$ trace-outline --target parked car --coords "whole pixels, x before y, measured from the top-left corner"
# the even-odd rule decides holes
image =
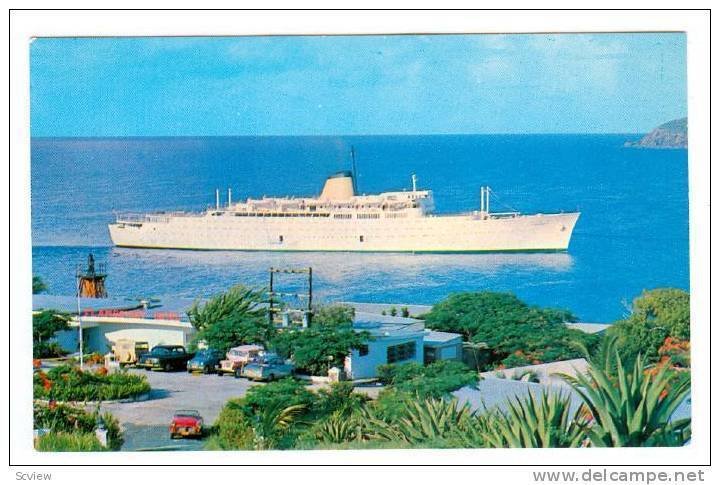
[[[116,357],[116,359],[121,366],[126,365],[131,365],[136,364],[140,356],[149,351],[149,347],[148,342],[140,341],[136,341],[129,339],[121,338],[114,342],[112,346],[112,352]]]
[[[238,377],[241,375],[242,369],[245,365],[252,361],[257,357],[258,353],[264,350],[264,346],[252,344],[250,345],[244,345],[232,348],[227,352],[225,360],[222,360],[217,368],[218,375],[232,374]]]
[[[274,353],[266,352],[261,352],[254,361],[244,366],[241,375],[251,380],[264,381],[270,381],[284,377],[291,376],[294,371],[294,365],[288,360],[284,360]]]
[[[171,440],[180,437],[202,437],[203,431],[203,420],[198,411],[196,410],[179,410],[174,413],[169,429]]]
[[[143,367],[148,370],[153,369],[161,369],[167,371],[178,369],[187,369],[187,363],[193,356],[193,354],[188,353],[182,345],[159,345],[152,348],[151,352],[141,355],[136,366]]]
[[[197,351],[192,359],[189,360],[187,364],[187,369],[189,373],[199,371],[205,374],[215,371],[220,362],[223,358],[223,354],[216,349],[206,348]]]

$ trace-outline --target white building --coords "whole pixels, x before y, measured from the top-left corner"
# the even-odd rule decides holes
[[[85,352],[107,353],[116,341],[123,338],[141,342],[147,342],[149,347],[162,344],[175,345],[186,345],[190,343],[195,330],[187,318],[186,312],[193,301],[189,299],[169,299],[154,303],[148,308],[138,301],[113,298],[96,299],[82,298],[80,302],[80,318],[82,325]],[[73,317],[70,322],[70,330],[58,332],[55,340],[68,352],[78,352],[78,336],[77,299],[71,296],[33,295],[33,312],[49,309],[70,313]]]
[[[398,364],[414,362],[420,364],[431,362],[437,360],[460,360],[462,353],[462,335],[443,332],[436,332],[425,329],[423,321],[411,318],[394,317],[361,312],[357,312],[353,327],[358,331],[368,332],[371,338],[363,348],[352,351],[345,360],[345,372],[349,379],[365,379],[377,377],[377,367],[387,364]]]

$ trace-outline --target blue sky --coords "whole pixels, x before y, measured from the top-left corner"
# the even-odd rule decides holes
[[[644,34],[603,34],[404,36],[159,38],[98,38],[36,39],[31,45],[31,123],[33,136],[306,135],[498,133],[641,133],[671,119],[687,115],[685,34],[678,33],[648,33]]]

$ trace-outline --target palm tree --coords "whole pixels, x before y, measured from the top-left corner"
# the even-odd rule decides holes
[[[300,404],[283,407],[279,403],[263,409],[260,413],[256,414],[252,419],[252,428],[254,436],[253,441],[253,447],[257,450],[263,450],[276,449],[279,441],[283,432],[287,431],[292,425],[296,423],[298,417],[305,411],[306,407],[304,404]]]
[[[192,324],[196,329],[201,331],[218,322],[230,319],[259,316],[263,315],[265,311],[260,305],[263,299],[263,291],[238,285],[232,287],[226,292],[215,296],[204,304],[196,300],[187,313]]]
[[[40,276],[34,275],[32,277],[32,293],[35,294],[41,293],[47,290],[47,286],[46,285]]]
[[[615,356],[614,367],[607,361],[603,367],[591,364],[586,375],[562,376],[579,394],[592,417],[593,425],[587,430],[588,436],[594,446],[605,447],[644,446],[674,446],[684,444],[689,438],[690,419],[671,420],[678,406],[688,397],[690,389],[690,376],[688,372],[672,370],[668,365],[660,366],[656,372],[646,368],[644,356],[638,355],[634,364],[623,364],[618,350],[613,348]]]
[[[513,400],[508,400],[508,408],[506,412],[498,411],[492,411],[480,418],[486,421],[483,434],[484,438],[488,445],[499,448],[516,447],[552,448],[563,447],[576,447],[581,445],[585,437],[583,422],[579,408],[573,415],[571,396],[558,392],[543,391],[538,399],[528,391],[528,395],[524,398],[517,397]]]

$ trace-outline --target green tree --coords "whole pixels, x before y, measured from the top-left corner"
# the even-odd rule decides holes
[[[327,305],[317,306],[314,310],[313,321],[313,325],[330,326],[334,326],[351,324],[355,315],[355,310],[352,306],[340,304],[333,304],[331,305]]]
[[[214,297],[204,304],[197,302],[188,310],[188,315],[192,324],[198,331],[194,341],[204,340],[209,346],[226,353],[230,348],[238,345],[255,343],[266,344],[272,337],[275,330],[273,325],[269,322],[261,305],[263,295],[261,291],[241,286],[236,286],[223,293]]]
[[[274,327],[268,322],[267,318],[259,316],[235,316],[207,326],[201,331],[196,334],[195,341],[205,341],[209,347],[216,349],[224,353],[233,347],[246,344],[260,344],[267,345],[267,342],[271,339],[274,332]]]
[[[32,293],[35,294],[41,293],[47,290],[47,286],[46,285],[40,276],[34,275],[32,277]]]
[[[598,337],[568,328],[564,323],[576,321],[576,317],[566,310],[529,306],[510,293],[479,292],[454,294],[434,306],[431,311],[424,316],[427,327],[438,330],[463,334],[464,340],[475,343],[485,343],[493,352],[493,364],[502,363],[506,366],[512,366],[561,360],[577,357],[581,354],[578,344],[593,348]]]
[[[671,337],[687,341],[690,336],[690,317],[689,294],[682,290],[671,288],[661,288],[648,291],[643,291],[641,295],[634,300],[632,312],[628,318],[617,322],[608,330],[608,334],[616,338],[621,357],[625,360],[633,360],[637,354],[646,354],[648,359],[652,362],[659,360],[658,351],[667,337]]]
[[[284,357],[291,357],[299,371],[319,376],[326,375],[330,367],[343,367],[345,358],[354,348],[358,348],[366,342],[369,336],[364,332],[356,332],[350,325],[324,326],[313,326],[303,330],[286,330],[279,332],[271,342],[271,347],[275,349],[277,353]]]
[[[45,310],[33,315],[33,354],[35,358],[52,357],[62,354],[62,350],[58,344],[49,342],[50,339],[54,337],[57,332],[69,329],[69,316],[52,310]]]
[[[356,332],[351,325],[354,315],[354,308],[343,305],[330,305],[316,309],[312,325],[306,329],[284,329],[278,332],[269,344],[279,355],[287,358],[292,358],[298,370],[313,375],[326,375],[329,368],[334,366],[340,368],[344,367],[344,359],[352,350],[361,347],[369,338],[368,332]]]

